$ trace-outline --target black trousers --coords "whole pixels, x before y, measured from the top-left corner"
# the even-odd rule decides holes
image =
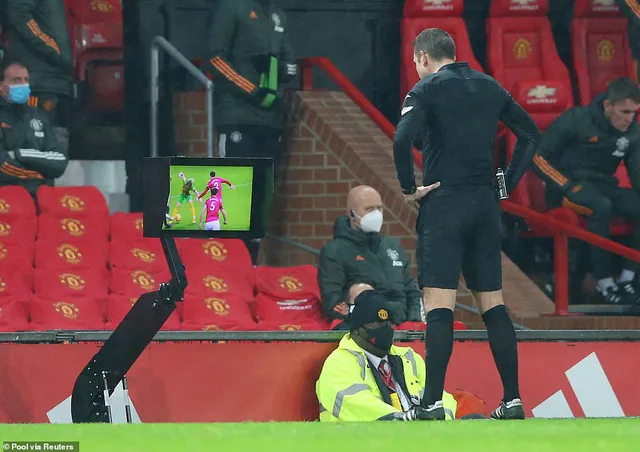
[[[282,130],[274,128],[261,126],[237,125],[239,126],[222,126],[218,127],[219,138],[218,143],[218,152],[221,157],[265,157],[274,159],[274,167],[277,175],[277,169],[280,163],[282,154],[282,147],[281,142]],[[260,248],[260,240],[245,241],[254,265],[257,265]]]
[[[428,194],[421,202],[416,227],[418,237],[417,244],[418,280],[420,288],[430,288],[457,289],[461,271],[469,290],[484,292],[496,291],[502,289],[502,256],[501,252],[502,230],[500,207],[493,187],[488,184],[483,186],[453,188],[441,187]]]
[[[603,237],[609,238],[612,219],[616,217],[621,217],[634,222],[640,221],[640,193],[631,189],[621,188],[613,184],[609,185],[584,182],[574,186],[565,193],[562,199],[562,206],[566,207],[587,218],[588,230]],[[591,247],[591,256],[594,276],[598,279],[615,276],[610,253],[598,247]],[[631,246],[636,250],[640,250],[640,228],[636,228],[632,238]],[[625,260],[624,269],[638,271],[638,264],[629,260]]]
[[[241,125],[237,126],[222,126],[218,127],[218,152],[221,157],[262,157],[273,158],[276,169],[281,159],[282,149],[281,137],[282,135],[282,129],[261,126]]]

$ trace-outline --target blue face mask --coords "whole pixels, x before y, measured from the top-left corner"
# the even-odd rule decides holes
[[[18,85],[9,85],[9,91],[8,102],[16,104],[24,104],[28,101],[30,94],[30,88],[29,84],[22,84]]]

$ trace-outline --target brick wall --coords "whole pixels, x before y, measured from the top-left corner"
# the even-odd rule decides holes
[[[307,91],[293,93],[289,100],[290,108],[284,142],[283,164],[277,179],[276,196],[269,224],[269,231],[273,234],[291,239],[318,250],[332,237],[333,223],[337,217],[346,213],[346,194],[354,185],[363,184],[372,186],[380,192],[385,206],[385,223],[383,233],[397,237],[415,264],[415,230],[416,212],[406,205],[398,187],[393,161],[391,140],[342,92]],[[597,318],[591,317],[577,317],[557,318],[544,315],[553,313],[553,304],[536,285],[503,255],[504,289],[505,299],[515,321],[531,328],[600,328],[607,327],[640,328],[640,319],[620,317]],[[186,155],[202,155],[206,138],[200,114],[204,112],[204,95],[199,93],[182,93],[176,96],[176,137],[178,149]],[[316,256],[275,239],[265,239],[262,248],[261,262],[270,265],[318,264]],[[485,328],[478,315],[459,310],[455,316],[473,328]],[[473,307],[473,297],[461,281],[458,291],[458,302]]]

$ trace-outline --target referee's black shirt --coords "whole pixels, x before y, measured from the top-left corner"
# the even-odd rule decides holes
[[[505,173],[508,192],[513,190],[529,166],[540,140],[539,130],[529,115],[498,82],[488,75],[471,69],[466,62],[446,64],[436,72],[420,80],[406,96],[394,139],[394,158],[401,188],[406,195],[416,192],[412,147],[415,140],[423,155],[423,186],[440,181],[442,187],[492,185],[495,177],[494,158],[494,144],[499,120],[503,121],[514,133],[518,139],[512,159]]]

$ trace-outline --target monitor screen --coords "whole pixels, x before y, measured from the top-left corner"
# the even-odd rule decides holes
[[[259,238],[264,236],[264,229],[273,193],[273,160],[254,158],[212,158],[162,157],[144,159],[144,234],[148,237],[158,237],[163,234],[184,237],[216,237]]]
[[[250,166],[187,166],[173,163],[170,167],[169,217],[163,225],[163,229],[181,230],[232,231],[250,231],[251,221],[254,167]]]

